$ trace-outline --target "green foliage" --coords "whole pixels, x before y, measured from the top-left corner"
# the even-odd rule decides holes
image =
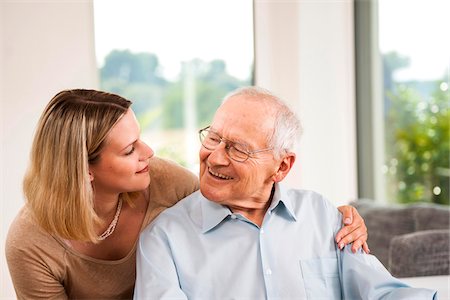
[[[417,202],[431,202],[443,204],[449,204],[450,165],[449,160],[450,155],[449,150],[450,101],[448,87],[444,80],[440,81],[419,81],[397,82],[393,79],[395,71],[409,65],[409,58],[394,52],[390,52],[383,55],[384,88],[386,92],[384,98],[385,116],[386,155],[387,177],[387,189],[388,197],[396,202],[408,203]]]
[[[157,126],[161,115],[161,111],[158,107],[163,101],[162,97],[164,90],[168,83],[166,80],[159,75],[159,60],[155,55],[148,53],[132,53],[128,50],[113,50],[106,56],[104,65],[101,69],[101,89],[115,93],[133,101],[133,108],[139,120],[146,119],[141,126]],[[156,112],[149,112],[152,110],[156,110]],[[151,114],[152,118],[148,118]]]
[[[136,54],[132,53],[128,50],[113,50],[106,56],[104,65],[101,70],[101,76],[102,80],[113,79],[118,79],[128,83],[134,83],[138,82],[143,83],[155,83],[159,85],[164,84],[165,80],[159,76],[159,61],[156,55],[148,53],[138,53]]]
[[[188,96],[188,89],[187,85],[191,85],[192,90],[195,100],[195,105],[197,117],[197,127],[203,127],[210,123],[216,110],[220,104],[223,97],[229,92],[248,83],[239,80],[227,74],[225,62],[221,60],[217,60],[207,63],[197,59],[184,65],[181,71],[179,80],[167,87],[163,102],[163,115],[166,116],[163,121],[164,128],[182,128],[184,125],[184,102]]]
[[[449,192],[450,175],[449,152],[450,146],[449,141],[450,133],[449,129],[450,117],[450,100],[448,91],[444,86],[440,89],[440,82],[435,82],[435,90],[430,98],[425,98],[416,89],[404,84],[397,84],[397,90],[388,92],[388,97],[391,106],[387,115],[386,142],[387,165],[389,172],[389,194],[394,196],[397,201],[405,203],[412,202],[431,202],[443,204],[449,204],[450,197]]]
[[[180,151],[179,150],[181,149],[174,147],[166,146],[159,149],[158,150],[158,156],[165,157],[177,162],[181,165],[185,167],[189,167],[184,157]]]
[[[163,128],[182,128],[184,123],[184,118],[183,114],[184,110],[183,103],[183,88],[181,82],[176,82],[167,87],[162,106],[163,116],[168,116],[163,118]]]
[[[231,76],[227,73],[225,61],[221,60],[214,60],[208,63],[198,59],[188,62],[183,65],[178,79],[172,82],[159,75],[159,61],[156,55],[148,53],[133,53],[128,50],[113,50],[106,56],[104,65],[101,69],[101,89],[119,94],[133,101],[133,108],[137,115],[143,129],[150,127],[168,129],[181,128],[185,126],[184,113],[184,105],[188,91],[187,84],[190,84],[195,100],[198,127],[206,126],[212,119],[214,113],[226,93],[240,86],[250,84],[246,81],[241,81]]]

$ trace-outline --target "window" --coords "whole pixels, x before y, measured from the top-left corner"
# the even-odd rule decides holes
[[[226,93],[238,87],[251,84],[253,71],[253,9],[251,0],[232,0],[228,1],[212,0],[125,1],[109,0],[94,0],[95,38],[101,89],[119,94],[133,101],[133,108],[141,125],[142,137],[155,151],[157,155],[175,160],[197,172],[199,142],[197,130],[209,124],[217,107]]]
[[[366,143],[374,148],[360,154],[359,160],[361,167],[358,172],[363,183],[359,192],[364,196],[387,199],[392,202],[429,202],[449,204],[450,165],[449,160],[450,95],[449,91],[450,75],[450,41],[447,37],[450,24],[447,15],[450,10],[450,2],[443,0],[381,0],[369,2],[356,1],[356,27],[361,26],[356,32],[357,50],[358,110],[360,131],[358,144]],[[368,122],[361,117],[371,115]],[[370,182],[376,187],[370,191]],[[363,132],[371,138],[363,137]]]

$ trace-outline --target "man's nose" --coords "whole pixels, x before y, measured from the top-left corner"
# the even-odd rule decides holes
[[[227,165],[229,162],[228,149],[228,145],[225,140],[221,140],[221,141],[217,147],[213,150],[211,150],[211,154],[209,155],[208,160],[212,163],[220,165]]]

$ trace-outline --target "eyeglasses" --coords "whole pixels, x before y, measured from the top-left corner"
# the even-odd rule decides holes
[[[202,146],[209,150],[215,150],[220,144],[222,141],[226,144],[225,148],[227,153],[230,158],[238,162],[245,162],[248,158],[254,154],[262,152],[269,151],[273,150],[273,148],[269,148],[257,150],[249,151],[247,146],[243,144],[235,142],[230,141],[222,137],[213,131],[210,130],[210,125],[205,128],[199,130],[199,135]]]

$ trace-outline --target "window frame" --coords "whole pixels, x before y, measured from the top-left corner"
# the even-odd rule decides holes
[[[387,202],[384,190],[385,184],[384,174],[382,172],[382,167],[384,163],[384,136],[383,105],[382,96],[383,90],[381,56],[379,52],[378,33],[378,0],[355,0],[354,5],[355,63],[355,77],[357,145],[357,167],[358,189],[358,198],[364,198],[375,199],[381,202]]]

